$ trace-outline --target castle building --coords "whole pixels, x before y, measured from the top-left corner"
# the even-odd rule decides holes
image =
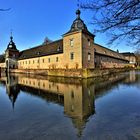
[[[67,71],[72,70],[76,71],[86,69],[105,68],[123,68],[128,62],[128,60],[121,54],[110,49],[104,47],[94,42],[95,35],[94,35],[90,32],[89,31],[83,20],[81,19],[80,14],[81,14],[80,10],[76,10],[76,18],[73,22],[69,31],[63,35],[62,39],[56,41],[44,43],[42,45],[29,49],[21,51],[17,49],[12,36],[4,55],[0,55],[0,69],[4,68],[8,71],[23,72],[31,72],[39,70],[40,72],[44,70],[46,70],[47,75],[56,75],[59,73],[63,73]],[[51,70],[55,70],[55,72],[53,71],[51,74]],[[79,77],[79,73],[76,75]]]
[[[126,52],[120,54],[123,54],[125,58],[129,61],[129,65],[132,67],[138,66],[137,65],[137,59],[134,53]]]

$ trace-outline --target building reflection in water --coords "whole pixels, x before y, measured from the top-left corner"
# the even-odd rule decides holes
[[[4,81],[6,85],[6,90],[13,107],[14,108],[15,103],[19,93],[20,95],[20,91],[26,91],[25,93],[33,95],[43,99],[44,100],[56,103],[62,106],[64,106],[64,111],[65,115],[66,115],[72,119],[73,124],[76,129],[77,127],[78,135],[80,136],[86,123],[88,118],[95,113],[95,99],[105,94],[108,90],[113,89],[115,85],[117,87],[120,82],[126,82],[130,81],[131,82],[135,82],[136,78],[135,76],[135,72],[130,72],[130,76],[129,77],[125,74],[121,74],[113,76],[105,77],[102,79],[95,80],[93,79],[84,80],[78,79],[70,79],[49,77],[45,78],[40,76],[36,77],[32,76],[20,75],[11,76],[3,77],[0,78],[0,81]]]
[[[18,84],[18,78],[14,76],[7,76],[5,80],[7,81],[5,81],[6,83],[6,92],[9,97],[10,100],[12,104],[13,109],[14,109],[15,103],[17,98],[20,91]]]

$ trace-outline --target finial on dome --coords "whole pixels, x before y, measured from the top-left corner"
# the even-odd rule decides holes
[[[81,11],[78,9],[76,12],[77,18],[80,18]]]
[[[80,9],[80,5],[79,0],[77,0],[77,8],[78,8],[76,12],[77,18],[80,18],[81,11],[78,9]]]
[[[12,36],[10,37],[11,41],[13,41],[13,37]]]
[[[79,0],[77,0],[77,4],[78,10],[80,7],[80,5]]]
[[[11,34],[10,32],[11,36],[10,37],[11,41],[13,41],[12,30],[11,28]]]

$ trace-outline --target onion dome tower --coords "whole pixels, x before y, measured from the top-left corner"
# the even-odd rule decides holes
[[[17,59],[19,55],[19,50],[17,49],[15,44],[13,40],[13,36],[11,34],[10,41],[5,52],[6,54],[6,58],[12,58]]]
[[[87,27],[84,22],[80,17],[81,11],[78,9],[76,12],[77,18],[76,18],[71,26],[71,27],[70,31],[74,31],[83,30],[87,30],[88,31]]]
[[[16,50],[17,50],[15,43],[13,41],[13,37],[11,35],[10,40],[10,41],[7,47],[7,49]]]
[[[81,16],[81,12],[78,8],[78,10],[76,10],[76,18],[73,22],[69,31],[65,34],[64,35],[77,31],[81,31],[90,35],[93,37],[95,37],[95,35],[94,35],[88,31],[88,29],[86,25],[82,19],[81,20],[80,14]]]
[[[19,56],[19,51],[16,47],[15,43],[13,42],[13,38],[11,34],[10,41],[5,52],[5,58],[6,68],[6,72],[8,72],[9,74],[10,70],[10,69],[14,69],[18,67],[17,64],[17,60]]]

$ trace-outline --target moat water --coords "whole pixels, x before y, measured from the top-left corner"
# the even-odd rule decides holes
[[[3,75],[1,75],[0,80],[0,140],[140,140],[140,71],[129,71],[131,72],[121,73],[114,75],[93,79],[93,78],[86,80],[76,79],[68,78],[70,79],[49,77],[22,75],[9,75],[6,77]]]

